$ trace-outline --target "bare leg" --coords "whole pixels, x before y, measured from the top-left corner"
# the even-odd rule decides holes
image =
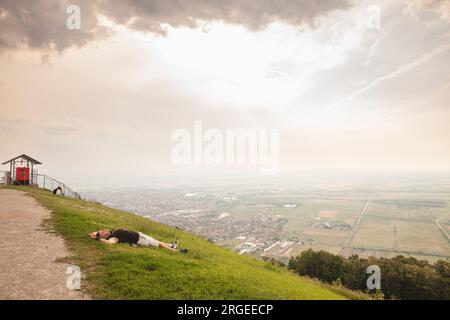
[[[178,251],[177,249],[173,249],[171,246],[171,244],[163,243],[165,242],[160,242],[159,245],[160,248],[167,249],[173,251]]]

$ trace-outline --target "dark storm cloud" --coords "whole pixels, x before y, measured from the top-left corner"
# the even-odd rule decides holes
[[[317,17],[337,9],[344,9],[349,7],[348,1],[336,0],[321,0],[317,1],[303,0],[192,0],[188,1],[170,0],[152,0],[148,1],[138,0],[110,0],[103,4],[104,12],[119,23],[126,24],[133,28],[160,33],[165,33],[161,24],[168,24],[175,27],[182,26],[195,27],[199,21],[221,21],[232,24],[242,25],[252,29],[259,29],[274,21],[281,21],[294,25],[311,24]]]
[[[15,48],[22,45],[26,45],[30,48],[39,48],[60,50],[74,45],[81,46],[92,40],[97,36],[104,33],[98,26],[96,17],[94,13],[95,8],[94,3],[86,0],[79,1],[53,0],[0,0],[0,48]],[[77,4],[84,9],[83,12],[82,28],[79,30],[69,30],[66,26],[66,21],[69,15],[65,12],[69,4]]]
[[[281,21],[293,25],[311,25],[320,16],[339,9],[347,9],[350,5],[348,0],[322,0],[316,1],[304,0],[165,0],[25,0],[0,0],[0,49],[11,49],[25,45],[31,48],[55,49],[60,51],[71,46],[81,46],[94,39],[104,36],[106,32],[105,28],[99,27],[97,23],[97,15],[103,15],[117,23],[125,25],[132,29],[160,34],[165,34],[164,25],[194,27],[201,21],[221,21],[232,24],[241,25],[253,30],[264,28],[268,24],[275,21]],[[82,25],[80,30],[70,30],[66,28],[66,20],[68,16],[66,10],[69,5],[79,5],[81,9]]]

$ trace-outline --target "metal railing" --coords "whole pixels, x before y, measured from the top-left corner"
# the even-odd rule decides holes
[[[61,187],[60,191],[62,195],[72,197],[76,199],[83,199],[80,195],[65,184],[47,175],[43,174],[31,174],[31,179],[30,183],[41,188],[53,191],[56,188]],[[0,170],[0,185],[5,185],[5,174],[9,172],[6,170]],[[9,181],[9,183],[20,184],[20,182],[16,181]]]
[[[51,177],[44,174],[33,174],[32,177],[32,183],[40,187],[45,189],[52,190],[52,191],[59,187],[61,188],[61,194],[72,197],[76,199],[83,199],[80,195],[65,184]]]
[[[0,170],[0,185],[3,185],[5,182],[5,175],[7,171],[5,170]]]

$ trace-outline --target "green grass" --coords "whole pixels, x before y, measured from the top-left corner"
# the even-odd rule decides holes
[[[83,289],[95,299],[344,299],[348,298],[359,299],[366,296],[338,287],[328,286],[314,280],[297,276],[285,269],[247,256],[243,256],[224,248],[220,247],[192,234],[133,214],[103,206],[97,203],[56,196],[45,190],[28,187],[15,188],[25,191],[53,212],[51,218],[46,224],[52,230],[63,236],[73,255],[63,260],[80,266],[86,277],[82,281]],[[92,240],[86,236],[92,230],[121,227],[146,233],[167,243],[179,238],[181,247],[190,247],[189,255],[153,248],[136,248],[123,244],[108,246]]]

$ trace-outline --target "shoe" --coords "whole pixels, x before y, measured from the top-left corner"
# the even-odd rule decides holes
[[[176,249],[178,245],[179,241],[177,240],[175,241],[171,244],[171,248],[174,249]]]
[[[188,248],[184,248],[180,250],[181,253],[186,254],[190,251],[189,250]]]

